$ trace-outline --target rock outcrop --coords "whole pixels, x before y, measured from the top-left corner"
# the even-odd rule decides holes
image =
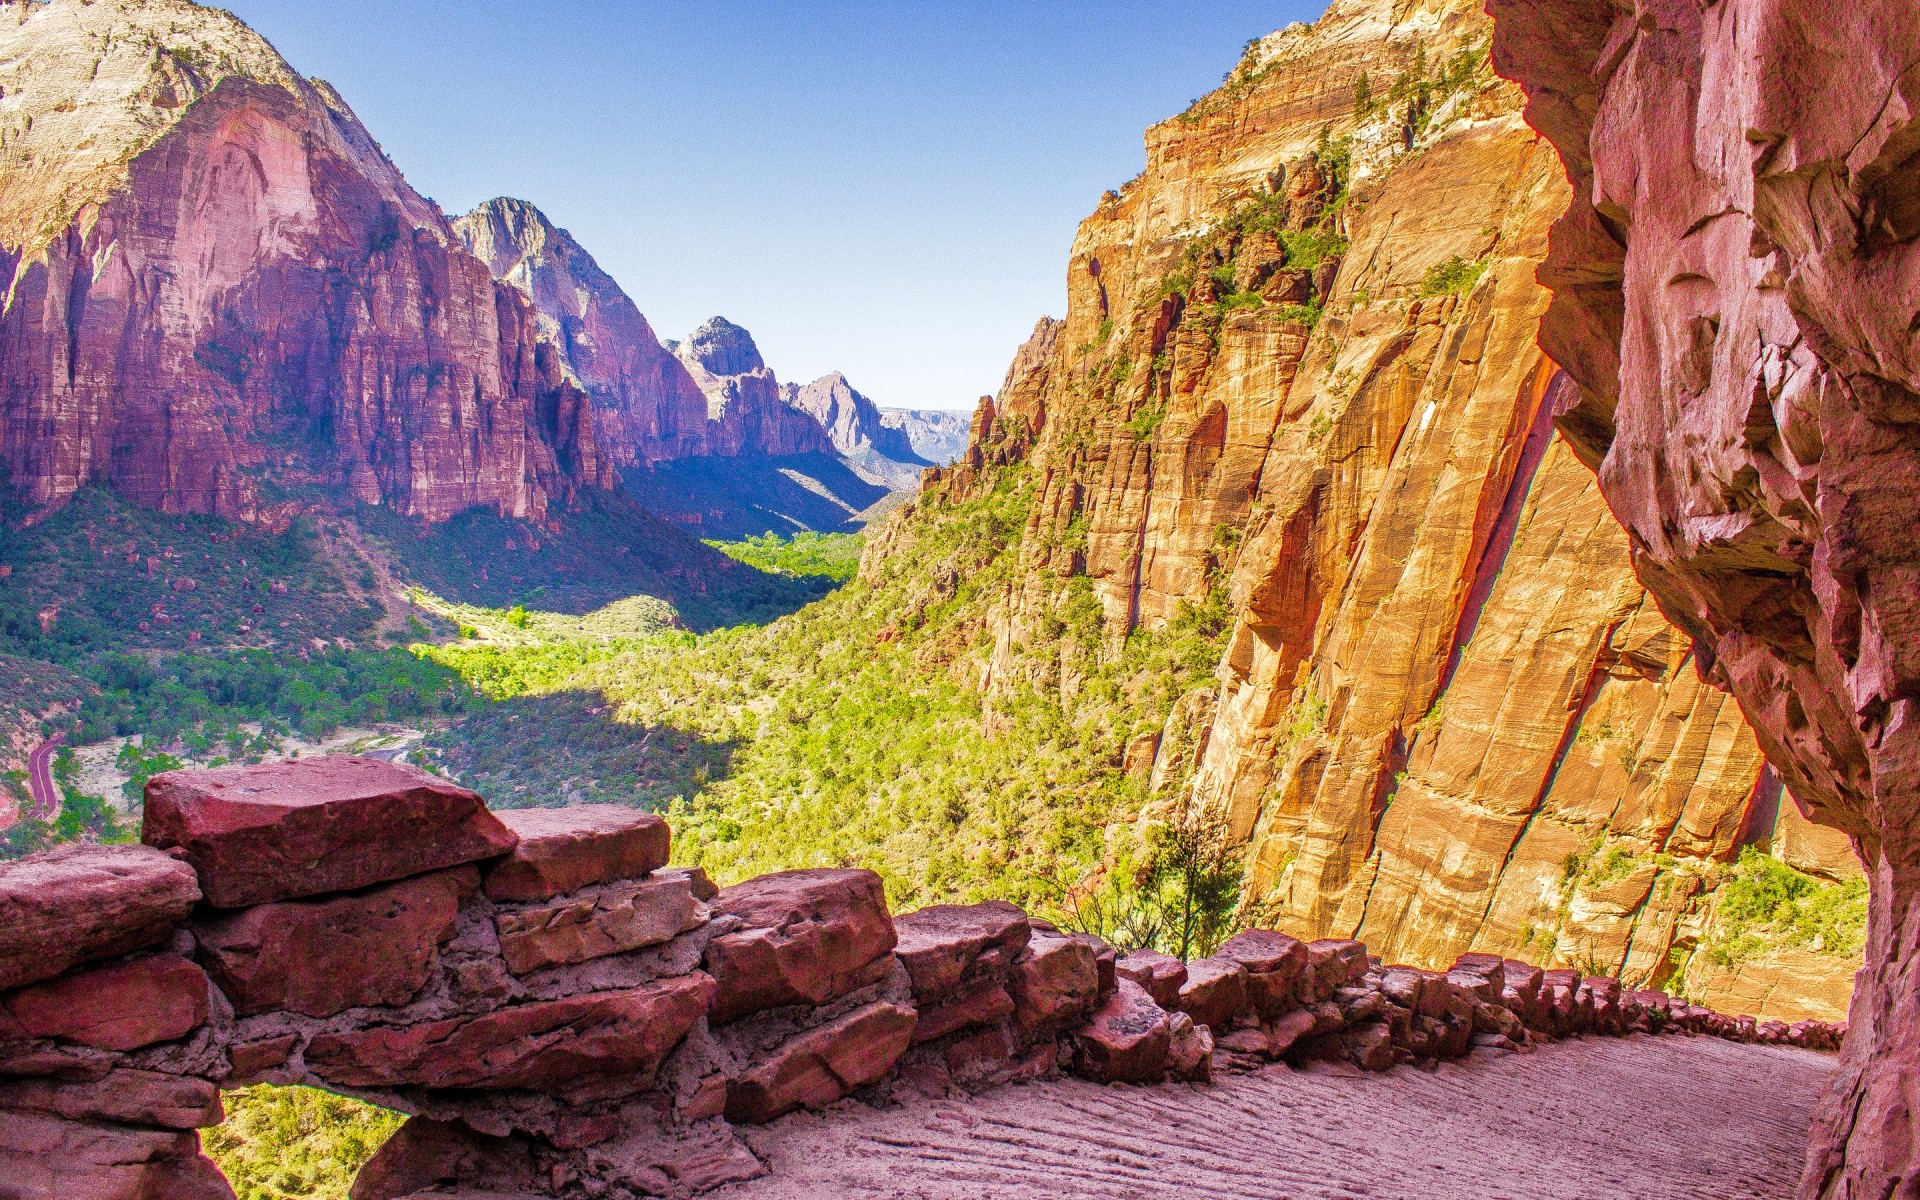
[[[1527,118],[1557,147],[1572,188],[1540,277],[1555,292],[1540,341],[1578,385],[1556,397],[1553,413],[1570,450],[1588,467],[1628,533],[1637,571],[1666,614],[1694,639],[1699,674],[1737,698],[1768,758],[1812,817],[1847,833],[1867,866],[1872,891],[1865,968],[1858,977],[1843,1068],[1821,1104],[1803,1197],[1885,1197],[1920,1187],[1911,1131],[1912,1099],[1920,1066],[1920,926],[1915,926],[1920,669],[1912,484],[1920,459],[1920,367],[1914,334],[1920,303],[1920,123],[1915,122],[1920,15],[1909,3],[1871,2],[1838,7],[1786,0],[1734,5],[1640,4],[1635,12],[1585,0],[1496,1],[1495,64],[1528,90]]]
[[[1230,613],[1217,679],[1175,702],[1163,728],[1134,730],[1126,758],[1151,790],[1146,816],[1216,823],[1247,855],[1246,910],[1295,935],[1363,937],[1392,958],[1437,968],[1465,951],[1536,957],[1654,987],[1678,971],[1695,997],[1770,996],[1771,1013],[1839,1018],[1854,954],[1796,950],[1732,966],[1698,950],[1715,938],[1716,890],[1745,846],[1808,846],[1735,705],[1701,680],[1688,634],[1672,626],[1635,576],[1632,544],[1585,465],[1581,437],[1553,421],[1576,387],[1535,343],[1552,294],[1534,279],[1569,193],[1555,151],[1521,118],[1522,95],[1485,64],[1490,27],[1476,0],[1338,0],[1322,20],[1260,41],[1220,89],[1147,133],[1147,171],[1102,201],[1074,241],[1065,321],[1041,321],[998,396],[980,406],[967,456],[928,485],[931,493],[964,500],[1009,468],[1027,471],[1034,493],[1019,571],[994,611],[984,685],[1072,686],[1021,645],[1043,645],[1077,575],[1091,582],[1114,654],[1132,629],[1158,629],[1212,600]],[[1797,861],[1826,875],[1858,874],[1849,852],[1830,843]]]
[[[789,405],[777,378],[761,357],[749,331],[717,315],[672,347],[674,353],[706,396],[710,423],[709,454],[733,457],[750,451],[770,457],[833,452],[834,446],[821,422]]]
[[[34,505],[55,505],[92,480],[150,507],[273,521],[259,482],[322,484],[430,521],[478,506],[535,519],[614,479],[598,448],[589,403],[540,336],[532,306],[462,248],[439,209],[412,190],[332,88],[301,78],[262,40],[229,14],[178,0],[61,0],[8,5],[0,16],[0,276],[8,281],[0,324],[0,447],[13,489]]]
[[[687,1195],[763,1174],[766,1167],[732,1131],[851,1096],[945,1095],[1067,1071],[1112,1083],[1204,1079],[1274,1059],[1348,1061],[1371,1071],[1579,1034],[1698,1032],[1751,1041],[1831,1049],[1838,1032],[1818,1023],[1762,1023],[1492,956],[1464,957],[1449,973],[1383,967],[1356,941],[1301,942],[1271,931],[1244,932],[1187,973],[1170,1007],[1098,938],[1064,933],[1002,902],[908,913],[895,922],[876,876],[861,869],[782,872],[714,892],[697,873],[651,868],[664,827],[641,814],[622,822],[605,808],[544,813],[452,866],[394,858],[391,823],[374,803],[382,777],[388,800],[431,827],[406,769],[354,758],[156,776],[149,787],[201,834],[194,875],[209,896],[248,892],[250,855],[286,862],[314,846],[309,829],[287,820],[249,826],[221,798],[258,792],[326,827],[332,855],[381,867],[356,890],[236,909],[121,906],[124,939],[96,940],[76,952],[49,926],[32,935],[42,953],[68,953],[64,974],[0,991],[0,1174],[24,1200],[231,1197],[216,1168],[200,1155],[196,1131],[221,1119],[217,1089],[262,1081],[316,1085],[414,1115],[365,1167],[355,1200],[396,1200],[443,1184],[520,1196]],[[649,939],[570,940],[573,952],[516,962],[516,938],[566,928],[579,912],[614,912],[640,887],[674,896],[677,917]],[[71,898],[98,889],[102,863],[68,853],[0,866],[0,896],[32,884]],[[171,877],[182,863],[154,846],[116,848],[112,859],[127,879]],[[442,810],[438,826],[419,831],[436,846],[465,845],[473,813]],[[547,889],[530,883],[528,863],[571,892],[501,900]]]
[[[881,408],[882,425],[903,431],[915,456],[937,466],[950,465],[966,452],[971,421],[968,413],[948,410],[918,410]]]
[[[452,226],[466,248],[488,265],[495,278],[513,286],[533,305],[543,334],[557,348],[563,370],[595,401],[598,438],[609,460],[618,466],[701,455],[708,452],[708,399],[678,359],[664,347],[634,302],[567,231],[557,228],[538,209],[524,200],[497,198],[454,220]]]

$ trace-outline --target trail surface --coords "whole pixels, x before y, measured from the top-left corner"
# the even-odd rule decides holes
[[[1209,1086],[1105,1087],[1070,1080],[999,1089],[967,1102],[924,1100],[881,1111],[850,1104],[827,1116],[796,1115],[745,1136],[774,1174],[713,1194],[725,1200],[1128,1200],[1177,1196],[1185,1200],[1455,1200],[1779,1200],[1792,1194],[1804,1152],[1810,1107],[1837,1060],[1813,1052],[1686,1037],[1575,1040],[1505,1057],[1478,1056],[1428,1072],[1404,1067],[1379,1076],[1269,1068]]]

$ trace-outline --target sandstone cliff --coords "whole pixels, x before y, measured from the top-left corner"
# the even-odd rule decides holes
[[[568,232],[554,226],[536,207],[524,201],[499,197],[454,220],[452,228],[471,252],[488,264],[495,278],[511,284],[534,305],[542,332],[558,349],[564,371],[596,401],[596,427],[607,456],[618,465],[694,456],[707,452],[708,401],[684,365],[663,346],[633,301]]]
[[[1540,339],[1576,382],[1553,405],[1559,428],[1625,526],[1640,578],[1695,642],[1700,674],[1738,699],[1768,756],[1809,814],[1847,834],[1868,866],[1872,889],[1864,970],[1859,974],[1843,1067],[1822,1104],[1801,1196],[1857,1198],[1911,1194],[1920,1183],[1911,1127],[1920,1021],[1914,1003],[1920,934],[1912,917],[1920,852],[1914,824],[1920,663],[1912,481],[1920,461],[1920,322],[1920,122],[1920,10],[1891,0],[1837,6],[1782,0],[1720,6],[1654,2],[1629,13],[1595,0],[1496,1],[1496,64],[1528,89],[1527,117],[1557,148],[1573,187],[1540,278],[1555,290]]]
[[[820,420],[789,405],[775,374],[765,363],[749,331],[717,315],[673,346],[673,352],[706,396],[710,424],[708,452],[722,457],[752,452],[770,456],[833,452],[834,446]]]
[[[148,506],[253,519],[268,516],[263,485],[323,484],[431,521],[477,505],[532,519],[613,476],[599,452],[587,400],[540,338],[533,308],[460,247],[442,213],[408,186],[336,93],[299,75],[230,14],[178,0],[58,0],[5,7],[0,31],[0,273],[9,281],[0,326],[0,447],[14,490],[34,505],[56,504],[95,479]]]
[[[1066,320],[1041,322],[996,399],[982,404],[966,458],[929,484],[932,496],[974,495],[1010,463],[1036,477],[1021,570],[998,604],[984,686],[1050,676],[1036,654],[1078,575],[1090,578],[1113,654],[1136,627],[1158,628],[1214,603],[1231,613],[1217,681],[1181,699],[1163,729],[1138,731],[1125,753],[1150,786],[1149,816],[1212,820],[1248,852],[1245,908],[1299,934],[1365,937],[1395,959],[1433,965],[1467,950],[1536,955],[1647,986],[1684,971],[1690,994],[1764,996],[1771,1012],[1841,1017],[1854,958],[1845,953],[1729,954],[1715,899],[1743,846],[1772,845],[1829,875],[1858,871],[1831,841],[1811,849],[1763,777],[1760,746],[1732,703],[1700,682],[1688,638],[1667,623],[1634,577],[1628,539],[1552,415],[1573,388],[1534,344],[1550,295],[1533,279],[1569,193],[1554,151],[1520,119],[1521,95],[1486,68],[1488,24],[1472,0],[1343,1],[1313,27],[1295,26],[1255,44],[1221,89],[1148,132],[1146,172],[1104,199],[1073,245]]]
[[[921,469],[934,464],[918,454],[905,427],[888,423],[881,409],[853,387],[838,371],[803,386],[787,385],[782,394],[788,404],[812,417],[826,432],[835,449],[847,459],[861,477],[894,491],[918,485]]]

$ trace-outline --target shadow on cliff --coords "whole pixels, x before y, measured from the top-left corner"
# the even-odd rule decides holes
[[[493,808],[539,807],[608,802],[657,810],[676,797],[693,797],[704,785],[729,776],[738,742],[709,740],[672,728],[623,723],[614,719],[614,704],[595,691],[567,691],[491,702],[456,724],[431,736],[426,743],[433,764],[481,794]]]
[[[820,453],[771,458],[751,456],[690,458],[625,469],[622,484],[645,508],[683,520],[703,538],[734,539],[772,532],[787,536],[800,529],[822,532],[857,532],[863,523],[859,516],[890,494],[888,488],[865,480],[840,458]]]
[[[387,546],[403,579],[453,600],[495,608],[521,604],[547,611],[581,615],[628,596],[645,593],[671,602],[686,627],[698,633],[730,625],[769,622],[830,593],[831,581],[771,574],[737,562],[619,494],[589,493],[583,508],[541,526],[474,508],[430,527],[373,506],[358,506],[354,514],[360,526]]]

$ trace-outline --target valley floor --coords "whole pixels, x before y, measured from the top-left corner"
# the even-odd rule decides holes
[[[883,1198],[890,1200],[1116,1200],[1174,1195],[1201,1200],[1316,1200],[1362,1196],[1399,1200],[1775,1200],[1792,1194],[1804,1151],[1811,1107],[1835,1059],[1800,1049],[1744,1045],[1708,1037],[1572,1040],[1517,1054],[1362,1077],[1346,1068],[1295,1072],[1280,1065],[1206,1086],[1110,1087],[1066,1080],[1002,1089],[965,1103],[925,1099],[883,1112],[849,1104],[829,1117],[799,1115],[745,1135],[774,1174],[715,1194],[715,1200]]]

